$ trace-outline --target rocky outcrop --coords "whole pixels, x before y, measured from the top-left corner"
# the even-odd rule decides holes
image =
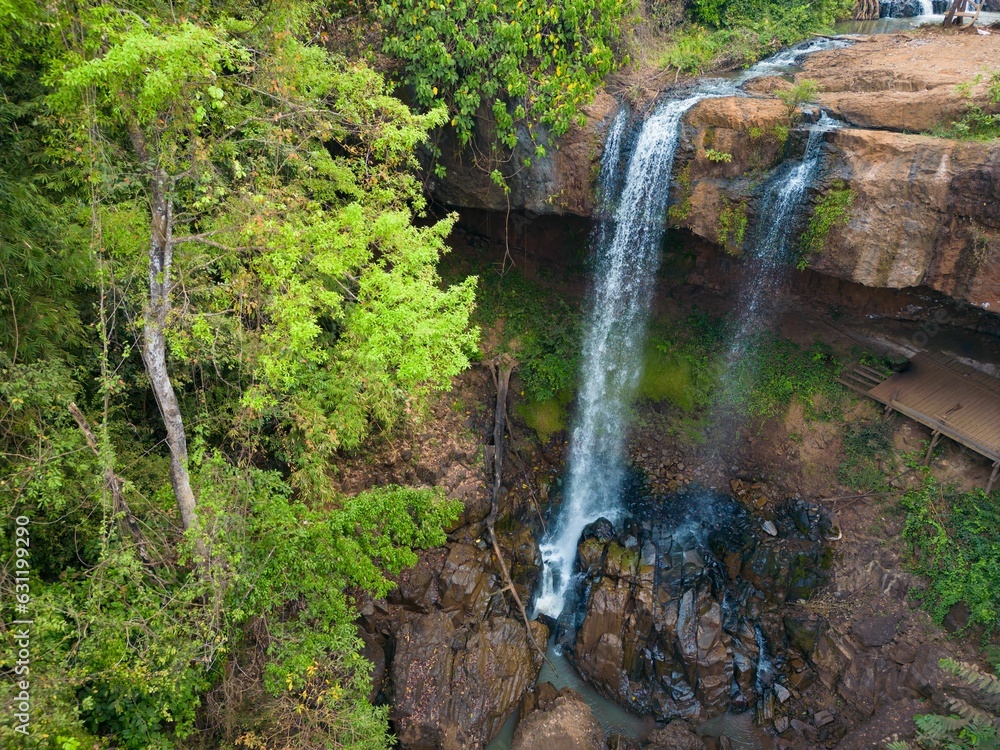
[[[518,723],[511,746],[511,750],[605,750],[605,732],[580,694],[568,688],[558,691],[548,682],[537,685],[535,690],[525,696],[521,706],[521,717]]]
[[[606,92],[599,92],[590,104],[581,109],[586,121],[583,126],[574,127],[556,142],[546,146],[544,128],[539,130],[539,144],[545,146],[545,155],[540,156],[527,131],[522,128],[512,155],[501,162],[491,160],[493,139],[492,116],[487,109],[481,113],[474,143],[462,149],[454,139],[452,130],[446,130],[442,144],[440,163],[446,170],[446,177],[432,179],[429,186],[436,201],[450,206],[498,211],[518,210],[541,214],[571,214],[589,216],[594,210],[593,183],[600,161],[608,128],[618,108],[618,102]],[[506,177],[509,195],[490,177],[495,168]],[[530,167],[524,167],[525,160],[530,160]]]
[[[497,732],[507,716],[536,678],[542,657],[528,644],[522,621],[507,617],[490,618],[477,628],[456,627],[449,612],[438,611],[405,623],[397,635],[392,675],[394,697],[391,715],[402,746],[413,749],[461,750],[483,747]],[[544,625],[535,622],[535,639],[544,644],[547,634]]]
[[[1000,203],[1000,150],[987,144],[881,132],[844,129],[830,135],[832,164],[825,185],[840,179],[855,195],[847,223],[833,228],[825,243],[824,251],[809,261],[814,270],[869,285],[893,288],[924,286],[990,310],[1000,306]]]
[[[524,624],[500,594],[501,585],[489,547],[455,542],[448,547],[423,553],[417,566],[400,574],[397,587],[386,600],[361,608],[371,632],[365,637],[392,654],[385,689],[391,704],[390,717],[403,747],[415,749],[480,749],[490,741],[536,679],[543,659],[527,638]],[[529,561],[538,553],[526,528],[519,538]],[[532,622],[534,641],[545,644],[548,634],[546,626]],[[520,556],[516,549],[509,561],[516,564]]]
[[[923,286],[989,310],[1000,306],[1000,220],[1000,150],[988,144],[845,127],[828,134],[823,176],[815,191],[812,212],[831,188],[851,192],[851,202],[842,221],[835,222],[821,239],[822,251],[807,259],[811,268],[822,273],[873,287],[901,288]],[[776,100],[765,106],[759,100],[735,98],[705,100],[690,112],[685,133],[686,149],[679,157],[671,219],[696,234],[738,253],[732,234],[721,238],[727,212],[754,215],[757,187],[768,164],[777,158],[778,136],[786,132],[787,115]],[[732,160],[718,163],[707,157],[706,148],[728,148]],[[794,158],[798,135],[792,134],[784,156]],[[810,211],[801,217],[800,231],[805,228]],[[754,141],[767,143],[755,149]]]
[[[781,648],[785,638],[777,608],[784,602],[807,596],[824,580],[822,544],[799,533],[789,512],[776,519],[783,531],[777,539],[767,538],[749,512],[733,499],[705,492],[689,492],[641,504],[635,514],[643,523],[628,525],[615,539],[607,540],[598,523],[585,534],[578,553],[589,591],[584,618],[571,655],[582,675],[602,693],[628,707],[659,719],[705,719],[735,707],[757,706],[767,719],[778,686],[770,649]]]
[[[795,231],[803,231],[812,212],[832,188],[851,191],[853,199],[845,221],[834,223],[809,265],[822,274],[876,288],[925,287],[991,311],[1000,306],[1000,211],[1000,150],[995,145],[914,135],[956,121],[973,103],[985,103],[985,75],[1000,57],[1000,33],[986,36],[910,32],[864,38],[847,47],[808,55],[796,79],[816,81],[819,106],[850,126],[827,135],[822,175]],[[767,77],[749,81],[744,87],[750,96],[705,99],[687,113],[674,167],[669,222],[738,254],[744,235],[732,227],[752,227],[760,185],[777,163],[801,154],[804,134],[792,126],[788,108],[773,95],[790,84],[781,78]],[[617,105],[603,94],[593,104],[587,126],[563,138],[560,146],[513,177],[510,208],[527,212],[586,215],[594,211],[591,190],[606,130]],[[456,166],[436,189],[439,198],[452,204],[508,211],[507,199],[484,175]]]
[[[912,133],[929,131],[940,125],[946,125],[963,115],[972,99],[981,102],[985,94],[986,82],[982,74],[991,70],[1000,56],[1000,40],[995,36],[961,36],[912,32],[868,37],[846,48],[818,52],[806,58],[796,80],[814,80],[819,90],[818,103],[852,126]],[[962,86],[971,86],[966,96]]]

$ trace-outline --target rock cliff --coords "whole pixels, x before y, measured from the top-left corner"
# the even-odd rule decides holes
[[[986,85],[982,75],[992,70],[1000,56],[1000,35],[946,34],[934,29],[856,39],[850,47],[819,52],[807,58],[795,80],[814,80],[819,87],[818,104],[846,126],[828,134],[822,172],[797,229],[802,232],[832,190],[850,197],[846,212],[814,239],[813,253],[803,260],[820,273],[877,288],[925,287],[991,311],[1000,306],[1000,145],[919,135],[957,120],[971,104],[982,104]],[[774,165],[802,153],[801,118],[775,97],[775,92],[792,84],[778,77],[749,81],[745,96],[707,99],[688,111],[675,165],[669,222],[738,254],[744,238],[731,225],[752,222],[761,185]],[[510,209],[533,214],[590,215],[594,209],[592,189],[605,133],[617,105],[603,93],[592,106],[587,126],[568,135],[560,146],[511,177]],[[436,198],[452,206],[508,210],[507,198],[482,175],[453,159],[447,178],[436,187]]]

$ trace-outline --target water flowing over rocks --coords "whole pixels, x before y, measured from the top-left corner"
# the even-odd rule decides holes
[[[779,683],[774,661],[782,658],[771,650],[782,647],[784,635],[779,606],[809,595],[825,578],[823,544],[799,533],[788,512],[776,518],[782,534],[776,539],[767,538],[750,512],[731,498],[700,490],[672,496],[649,498],[628,509],[642,523],[628,522],[615,539],[605,541],[603,533],[588,533],[580,544],[579,561],[587,596],[583,620],[570,655],[583,676],[608,697],[640,713],[650,714],[661,720],[681,718],[703,720],[735,707],[759,706],[759,711],[769,712]]]
[[[1000,199],[1000,153],[988,144],[914,135],[960,119],[970,103],[983,103],[986,80],[972,86],[970,100],[957,86],[970,83],[1000,58],[1000,35],[945,35],[915,31],[856,39],[850,46],[816,52],[802,59],[796,79],[817,82],[819,106],[849,126],[828,135],[820,180],[810,198],[812,207],[834,185],[855,191],[846,225],[836,225],[826,238],[823,251],[809,259],[810,267],[822,274],[876,288],[923,287],[991,311],[1000,304],[1000,219],[995,207]],[[706,98],[688,111],[674,167],[670,222],[719,245],[722,213],[740,211],[753,222],[760,198],[756,190],[762,177],[785,159],[800,157],[804,135],[792,129],[789,109],[772,95],[791,84],[782,78],[763,76],[749,81],[742,87],[749,96]],[[518,187],[511,193],[511,209],[539,213],[590,215],[595,209],[592,193],[603,140],[614,114],[615,104],[602,94],[586,127],[567,137],[566,144],[519,174],[517,180],[549,190],[548,199]],[[438,197],[448,204],[508,210],[506,199],[485,199],[457,176],[449,194]],[[728,160],[708,159],[708,150],[731,156]],[[810,211],[806,210],[797,229],[802,230]]]

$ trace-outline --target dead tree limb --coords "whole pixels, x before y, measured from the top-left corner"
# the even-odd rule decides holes
[[[492,457],[493,485],[490,511],[485,520],[493,549],[504,580],[504,590],[510,593],[515,602],[523,620],[528,640],[546,663],[556,672],[554,665],[549,661],[544,650],[535,639],[530,620],[522,600],[516,590],[501,551],[495,529],[495,522],[498,515],[500,493],[502,477],[502,463],[507,412],[506,404],[510,378],[516,363],[512,358],[503,356],[490,363],[490,367],[497,393],[493,438],[493,452]]]
[[[146,540],[139,525],[137,520],[131,512],[123,493],[124,480],[115,473],[112,466],[108,465],[104,469],[104,483],[112,498],[115,513],[121,515],[128,530],[137,548],[140,559],[145,566],[152,567],[153,563],[148,553]],[[82,412],[75,403],[71,402],[68,406],[68,410],[78,425],[92,451],[99,457],[100,453],[97,438]]]

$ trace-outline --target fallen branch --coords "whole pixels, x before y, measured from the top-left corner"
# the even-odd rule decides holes
[[[502,474],[503,439],[506,428],[506,403],[510,377],[516,364],[510,357],[501,357],[490,363],[490,367],[497,393],[494,424],[492,465],[493,477],[493,487],[490,512],[485,520],[494,552],[504,580],[504,590],[511,594],[521,615],[529,642],[556,673],[557,671],[535,638],[531,627],[531,623],[522,600],[516,590],[502,554],[494,527],[498,513]]]
[[[153,564],[147,550],[147,543],[137,520],[132,514],[123,493],[124,480],[115,473],[110,465],[104,468],[104,479],[105,485],[111,495],[115,512],[121,514],[125,524],[136,545],[139,556],[144,565],[152,568]],[[71,402],[68,409],[84,435],[89,446],[96,456],[100,456],[99,446],[95,435],[82,412],[75,403]]]

